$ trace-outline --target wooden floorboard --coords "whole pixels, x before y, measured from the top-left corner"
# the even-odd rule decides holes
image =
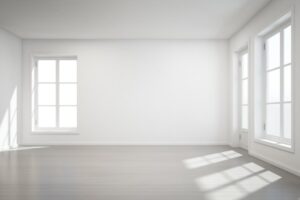
[[[42,146],[38,147],[25,147],[15,151],[0,152],[0,200],[170,200],[238,200],[242,199],[249,200],[258,200],[262,199],[271,200],[298,200],[300,196],[300,178],[264,162],[249,156],[246,151],[239,149],[234,149],[227,146],[51,146]]]

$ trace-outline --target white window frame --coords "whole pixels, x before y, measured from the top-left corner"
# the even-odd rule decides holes
[[[292,63],[284,64],[284,31],[287,27],[291,26],[292,32],[291,30],[292,35],[291,39],[293,44],[293,26],[291,20],[288,20],[270,31],[270,32],[264,35],[263,40],[263,66],[264,68],[263,73],[263,77],[264,81],[263,90],[264,108],[263,113],[264,125],[263,130],[264,130],[262,139],[266,141],[276,142],[282,145],[291,146],[293,139],[293,121],[294,117],[293,112],[293,92],[293,63],[293,47],[291,50],[292,57],[290,62]],[[266,52],[267,54],[266,44],[267,40],[280,32],[280,66],[272,69],[267,69],[267,57]],[[280,104],[280,137],[272,135],[266,133],[266,123],[267,119],[266,112],[267,105],[271,105],[272,104]],[[280,101],[276,102],[268,103],[267,100],[267,90],[268,92],[267,83],[267,73],[280,69]],[[284,117],[283,106],[286,102],[291,104],[291,139],[284,138],[284,127],[283,119]],[[291,71],[292,75],[291,76],[291,101],[284,101],[284,68],[291,65]]]
[[[59,102],[59,83],[60,85],[59,76],[59,61],[62,60],[76,60],[77,64],[77,70],[78,72],[78,58],[75,56],[37,56],[38,57],[34,57],[34,76],[32,77],[33,81],[33,97],[32,101],[33,101],[32,105],[34,106],[33,111],[33,115],[35,115],[31,118],[34,120],[32,124],[33,124],[32,131],[33,133],[44,134],[50,134],[54,133],[54,134],[58,133],[77,134],[78,132],[78,118],[79,120],[78,113],[78,73],[77,73],[76,82],[63,82],[63,84],[76,84],[77,88],[77,94],[76,98],[77,102],[77,105],[60,105]],[[47,84],[47,83],[56,85],[56,105],[53,105],[53,107],[56,107],[56,126],[54,127],[38,127],[38,106],[39,108],[38,101],[38,87],[37,87],[39,83],[38,80],[38,61],[40,61],[41,60],[55,60],[56,64],[56,81],[54,82],[42,82],[42,84]],[[63,128],[59,127],[59,107],[61,106],[65,106],[76,107],[77,113],[77,127],[71,128]],[[43,105],[46,106],[48,105]]]
[[[249,114],[250,110],[249,105],[249,96],[250,78],[250,74],[249,67],[250,69],[249,62],[249,55],[248,48],[244,48],[244,49],[238,52],[238,89],[238,93],[239,115],[239,125],[240,133],[248,133],[249,129]],[[244,80],[248,80],[248,102],[247,104],[243,104],[242,100],[243,90],[243,82]],[[242,110],[243,106],[247,106],[248,108],[248,129],[243,128],[242,125],[243,118],[242,115]],[[248,54],[248,74],[246,78],[243,78],[242,59],[242,57],[246,54]]]

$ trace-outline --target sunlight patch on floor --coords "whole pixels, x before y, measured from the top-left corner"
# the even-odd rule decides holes
[[[282,178],[280,176],[270,171],[266,170],[262,167],[252,162],[243,165],[232,168],[219,172],[200,177],[196,179],[196,183],[200,189],[200,190],[204,192],[206,197],[211,200],[239,200],[277,181]]]
[[[187,159],[183,161],[184,165],[189,169],[194,169],[212,164],[219,163],[223,161],[224,161],[240,157],[243,155],[232,150],[228,150],[230,151],[226,151],[218,153],[211,154],[199,157]]]

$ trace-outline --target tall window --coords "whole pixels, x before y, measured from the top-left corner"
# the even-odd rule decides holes
[[[292,37],[291,24],[287,23],[273,31],[265,37],[264,50],[265,48],[265,95],[265,137],[272,140],[285,143],[290,143],[292,134],[292,63]]]
[[[64,131],[75,130],[77,127],[77,62],[76,58],[40,58],[35,61],[34,78],[34,96],[33,100],[34,112],[34,130],[59,131]]]
[[[249,108],[248,95],[249,91],[248,87],[249,83],[249,75],[248,52],[246,51],[242,51],[239,56],[240,74],[240,119],[240,126],[243,132],[248,130],[248,121],[249,117],[248,116]]]

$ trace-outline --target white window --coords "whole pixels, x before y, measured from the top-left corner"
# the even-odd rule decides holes
[[[249,68],[248,53],[245,49],[245,51],[242,51],[239,55],[239,68],[240,66],[239,75],[239,92],[240,96],[239,100],[240,108],[240,125],[241,131],[246,131],[248,130],[249,112],[249,104],[248,100],[249,94]]]
[[[239,98],[239,110],[238,108],[239,116],[239,143],[241,148],[247,149],[248,147],[248,140],[249,118],[249,59],[248,48],[246,48],[238,53],[239,73],[238,72],[239,77],[238,86],[239,90],[238,94]]]
[[[265,138],[277,142],[291,144],[292,132],[292,61],[292,31],[291,23],[289,22],[275,29],[264,37],[264,64],[265,96],[264,94],[265,102],[265,119],[264,130]]]
[[[65,57],[63,58],[36,58],[35,63],[33,77],[33,108],[34,120],[33,127],[34,131],[73,131],[77,129],[77,58]]]

